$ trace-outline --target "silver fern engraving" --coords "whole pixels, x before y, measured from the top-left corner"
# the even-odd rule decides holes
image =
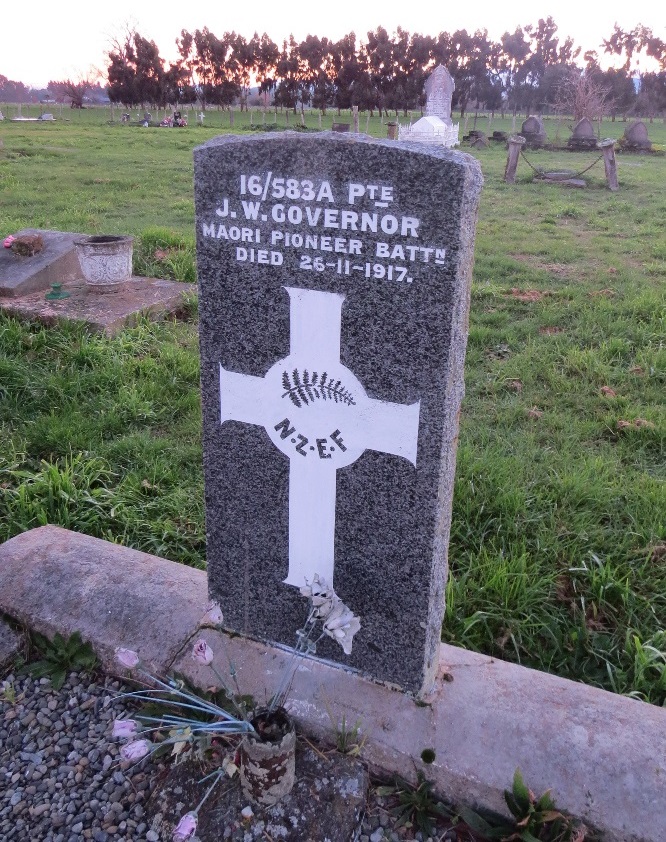
[[[290,375],[285,369],[282,376],[282,384],[285,390],[282,397],[287,397],[299,408],[313,403],[317,400],[331,400],[337,403],[343,403],[347,405],[355,405],[355,401],[351,393],[342,385],[340,380],[328,377],[328,372],[323,372],[320,376],[318,372],[311,373],[305,368],[301,374],[298,369],[294,369]]]

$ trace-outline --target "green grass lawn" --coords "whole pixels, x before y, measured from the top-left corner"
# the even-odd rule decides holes
[[[618,155],[619,193],[607,192],[600,162],[589,173],[586,191],[533,182],[528,164],[520,161],[516,186],[502,183],[506,149],[498,143],[476,152],[485,176],[477,238],[466,380],[456,482],[444,640],[661,704],[666,703],[666,412],[665,276],[666,271],[666,155]],[[143,324],[112,339],[88,336],[78,328],[44,329],[0,317],[0,541],[42,523],[55,523],[197,566],[205,564],[196,321]],[[192,147],[228,128],[229,114],[209,111],[205,128],[161,129],[108,124],[109,110],[65,111],[55,124],[0,123],[0,236],[24,226],[136,235],[135,270],[190,281],[194,280]],[[537,168],[580,170],[594,161],[596,153],[538,152],[526,156]],[[568,138],[568,122],[553,119],[546,122],[551,140]],[[666,144],[666,125],[656,122],[647,126],[654,143]],[[620,137],[626,125],[604,123],[601,136]],[[387,131],[375,116],[370,132],[383,137]],[[509,119],[493,121],[492,129],[511,130]],[[307,126],[318,128],[318,116],[309,114]],[[235,130],[250,120],[235,114]]]

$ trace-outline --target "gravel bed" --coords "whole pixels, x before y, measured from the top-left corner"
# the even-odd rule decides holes
[[[13,705],[1,692],[0,743],[0,839],[4,842],[124,842],[157,839],[144,820],[144,805],[162,767],[147,758],[135,765],[119,759],[120,743],[110,739],[112,720],[126,713],[127,702],[113,698],[122,691],[120,683],[108,677],[92,678],[72,672],[59,692],[54,691],[48,678],[37,679],[9,674],[5,679],[15,696]]]
[[[94,678],[72,672],[60,691],[54,691],[48,678],[37,679],[11,674],[5,677],[7,690],[3,693],[0,681],[0,841],[9,842],[127,842],[133,840],[159,842],[160,836],[147,822],[144,805],[165,769],[164,764],[147,758],[133,764],[119,759],[120,741],[111,739],[112,722],[116,717],[131,716],[132,702],[114,698],[126,689],[114,678],[98,675]],[[399,842],[416,839],[428,842],[429,838],[409,828],[395,828],[395,819],[389,810],[390,800],[377,797],[371,787],[367,808],[353,842]],[[429,842],[456,842],[456,833],[443,827]]]

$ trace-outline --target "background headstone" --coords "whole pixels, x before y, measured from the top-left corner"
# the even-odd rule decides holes
[[[451,102],[453,93],[455,89],[455,83],[448,70],[442,65],[438,65],[432,72],[424,84],[424,91],[426,95],[426,114],[412,125],[410,111],[410,125],[406,127],[399,126],[398,136],[400,140],[405,141],[432,143],[438,143],[450,148],[459,144],[459,124],[453,125],[451,118]]]
[[[459,407],[461,403],[475,223],[482,178],[478,163],[469,156],[444,149],[328,132],[304,137],[297,133],[217,138],[194,150],[208,575],[211,595],[220,601],[228,627],[256,638],[293,645],[307,607],[297,588],[315,573],[333,577],[336,592],[362,620],[349,657],[327,637],[318,644],[318,654],[416,692],[431,685],[441,636]]]
[[[526,141],[526,145],[530,148],[539,148],[545,145],[547,137],[542,120],[535,116],[529,116],[523,123],[521,128],[520,135],[524,137]]]
[[[482,149],[486,148],[490,145],[487,137],[485,133],[477,130],[472,134],[470,131],[470,147],[477,149]]]
[[[624,133],[622,145],[626,148],[641,150],[649,150],[653,147],[649,139],[647,129],[645,125],[642,121],[635,121],[628,126]]]
[[[596,148],[597,140],[593,124],[588,118],[583,117],[576,125],[571,136],[568,141],[568,146],[573,149],[583,150]]]
[[[455,83],[447,68],[440,64],[432,72],[425,83],[424,88],[426,95],[426,116],[432,116],[437,117],[447,124],[451,125],[451,108],[452,96],[455,89]]]

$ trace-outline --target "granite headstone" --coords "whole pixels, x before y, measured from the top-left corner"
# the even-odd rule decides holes
[[[647,126],[641,121],[634,121],[625,130],[622,143],[623,147],[638,150],[649,150],[653,147],[648,136]]]
[[[459,410],[462,396],[475,223],[482,179],[478,163],[471,156],[443,149],[330,132],[309,136],[289,132],[248,137],[218,137],[195,149],[195,186],[208,574],[211,596],[220,601],[228,628],[259,639],[293,645],[308,606],[298,589],[317,574],[332,582],[339,596],[362,620],[349,657],[328,637],[318,644],[318,655],[413,691],[425,691],[434,679],[441,633]]]
[[[530,148],[540,148],[545,145],[547,138],[543,122],[539,117],[532,115],[527,118],[523,123],[521,128],[520,135],[526,139],[526,145]]]
[[[579,150],[592,149],[596,148],[597,143],[597,139],[592,121],[588,117],[583,117],[575,126],[571,136],[567,143],[568,147],[572,149]]]

